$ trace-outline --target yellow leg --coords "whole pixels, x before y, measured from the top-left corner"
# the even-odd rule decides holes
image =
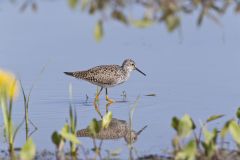
[[[108,97],[107,87],[106,90],[106,102],[107,100],[109,104],[110,102],[110,104],[116,102]]]
[[[98,104],[97,104],[95,100],[94,105],[95,109],[97,113],[98,113],[101,118],[103,117],[100,111],[99,110]]]
[[[101,92],[103,89],[103,87],[101,87],[100,91],[97,93],[95,97],[95,101],[99,101],[99,96]]]
[[[109,98],[107,94],[106,96],[106,102],[107,100],[109,104],[110,102],[110,104],[115,102],[115,101]]]

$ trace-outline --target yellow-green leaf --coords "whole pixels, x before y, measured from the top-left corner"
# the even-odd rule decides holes
[[[240,128],[236,121],[232,121],[229,125],[229,130],[233,138],[237,144],[240,144]]]
[[[57,148],[59,146],[61,141],[61,137],[58,133],[57,131],[54,131],[51,137],[52,138],[52,142],[56,145]]]
[[[220,118],[224,116],[225,115],[221,114],[219,115],[213,115],[209,117],[206,121],[207,123],[215,120]]]
[[[102,128],[108,128],[109,125],[112,119],[112,112],[109,112],[105,115],[104,116],[102,120]]]
[[[65,125],[61,131],[60,134],[64,139],[68,140],[73,143],[76,144],[80,144],[80,142],[77,137],[77,136],[69,132],[69,126],[70,125],[66,124]]]
[[[229,130],[229,124],[234,120],[230,120],[226,122],[220,133],[221,138],[225,138],[225,137]]]
[[[128,24],[128,21],[126,17],[123,12],[115,10],[116,11],[113,11],[111,15],[112,17],[113,18],[118,20],[124,23],[124,24]]]
[[[208,145],[209,143],[213,138],[214,137],[213,133],[209,132],[207,129],[203,129],[203,133],[205,140],[205,141]]]
[[[89,126],[88,127],[88,128],[90,132],[93,136],[96,136],[97,132],[98,134],[99,132],[101,128],[101,127],[96,119],[94,118],[91,122]]]
[[[179,136],[183,138],[186,137],[192,132],[193,126],[192,120],[190,116],[188,115],[184,115],[183,117],[179,122],[178,128],[178,132]]]
[[[177,131],[178,131],[179,121],[180,120],[176,117],[173,117],[172,119],[172,123],[171,124],[173,128]]]
[[[180,24],[180,18],[177,16],[173,14],[171,14],[167,16],[165,20],[169,33],[170,32],[174,31]]]
[[[95,26],[94,33],[95,40],[98,42],[101,41],[104,33],[103,28],[103,23],[100,19]]]
[[[22,148],[20,152],[20,159],[23,160],[30,160],[34,159],[36,153],[36,149],[35,145],[30,137],[26,142]]]
[[[69,6],[74,9],[74,7],[75,9],[78,3],[78,0],[68,0]]]
[[[175,158],[177,160],[194,160],[196,159],[197,147],[196,142],[195,140],[191,140],[184,148],[183,150],[178,152]]]
[[[204,138],[206,139],[204,139],[206,144],[209,145],[211,143],[215,144],[217,142],[215,142],[217,134],[217,129],[214,129],[212,132],[208,131],[205,127],[203,130]]]
[[[150,26],[153,25],[153,21],[149,19],[145,18],[138,20],[131,20],[131,24],[136,27],[141,28],[145,28]]]
[[[86,7],[89,1],[90,0],[81,0],[81,9],[84,10],[85,10]]]
[[[240,106],[237,110],[236,115],[239,120],[240,118]]]

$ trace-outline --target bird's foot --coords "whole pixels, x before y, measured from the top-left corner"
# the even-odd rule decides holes
[[[110,104],[115,102],[115,101],[107,97],[109,96],[106,96],[106,97],[106,101]]]

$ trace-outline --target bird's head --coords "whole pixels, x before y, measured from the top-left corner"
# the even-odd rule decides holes
[[[136,67],[136,63],[132,60],[131,59],[127,59],[125,60],[124,61],[122,65],[123,69],[128,72],[130,72],[134,70],[136,70],[145,76],[147,75],[144,73]]]
[[[148,127],[146,126],[145,125],[142,129],[137,132],[136,132],[132,130],[128,132],[127,133],[124,137],[125,141],[129,144],[135,143],[137,141],[138,137],[142,132],[143,131]]]
[[[128,144],[135,143],[137,141],[138,135],[135,131],[131,131],[127,133],[124,137],[124,138],[127,143]]]

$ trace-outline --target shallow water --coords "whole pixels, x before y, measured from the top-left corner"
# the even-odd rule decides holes
[[[68,118],[69,97],[68,92],[69,83],[73,84],[73,102],[78,114],[78,128],[85,128],[92,118],[99,118],[91,103],[94,97],[96,87],[88,83],[74,79],[63,74],[64,71],[70,71],[86,69],[101,64],[121,64],[124,59],[129,58],[134,59],[140,69],[147,74],[146,78],[137,72],[133,72],[129,81],[120,86],[109,89],[110,97],[117,100],[122,100],[121,93],[126,90],[128,103],[117,103],[110,106],[113,116],[119,119],[128,120],[128,116],[131,106],[140,94],[140,99],[134,115],[133,128],[137,130],[148,124],[148,127],[141,135],[135,145],[138,149],[139,155],[154,153],[158,153],[162,150],[171,148],[171,137],[175,134],[170,126],[172,116],[182,116],[186,113],[190,114],[198,123],[214,114],[225,114],[224,120],[234,117],[235,109],[240,105],[240,57],[239,50],[240,34],[239,30],[240,24],[240,19],[230,12],[221,18],[222,27],[207,19],[201,28],[195,26],[196,15],[183,17],[181,36],[177,32],[168,34],[164,25],[156,25],[148,29],[143,30],[124,26],[116,22],[107,21],[105,25],[105,37],[101,43],[95,43],[92,33],[97,17],[90,17],[77,10],[73,11],[63,2],[40,2],[39,9],[35,14],[30,11],[22,13],[13,5],[6,2],[1,2],[0,18],[2,22],[0,29],[0,67],[11,71],[18,75],[23,82],[24,87],[28,90],[38,76],[41,69],[46,65],[46,69],[37,81],[32,93],[30,103],[30,118],[39,129],[32,136],[39,150],[45,149],[54,150],[54,146],[51,142],[50,136],[54,130],[60,130]],[[21,96],[14,105],[14,122],[20,122],[23,118],[23,101]],[[127,151],[124,140],[103,142],[104,148],[109,149],[121,147],[123,150],[122,157]],[[16,139],[16,146],[21,146],[24,142],[24,126]],[[79,139],[87,147],[92,148],[92,140],[85,138]],[[105,101],[102,93],[100,100],[101,111],[105,112]],[[223,126],[219,121],[211,124],[211,126]],[[155,97],[143,96],[151,93],[156,93]],[[89,97],[89,103],[85,103],[86,93]]]

